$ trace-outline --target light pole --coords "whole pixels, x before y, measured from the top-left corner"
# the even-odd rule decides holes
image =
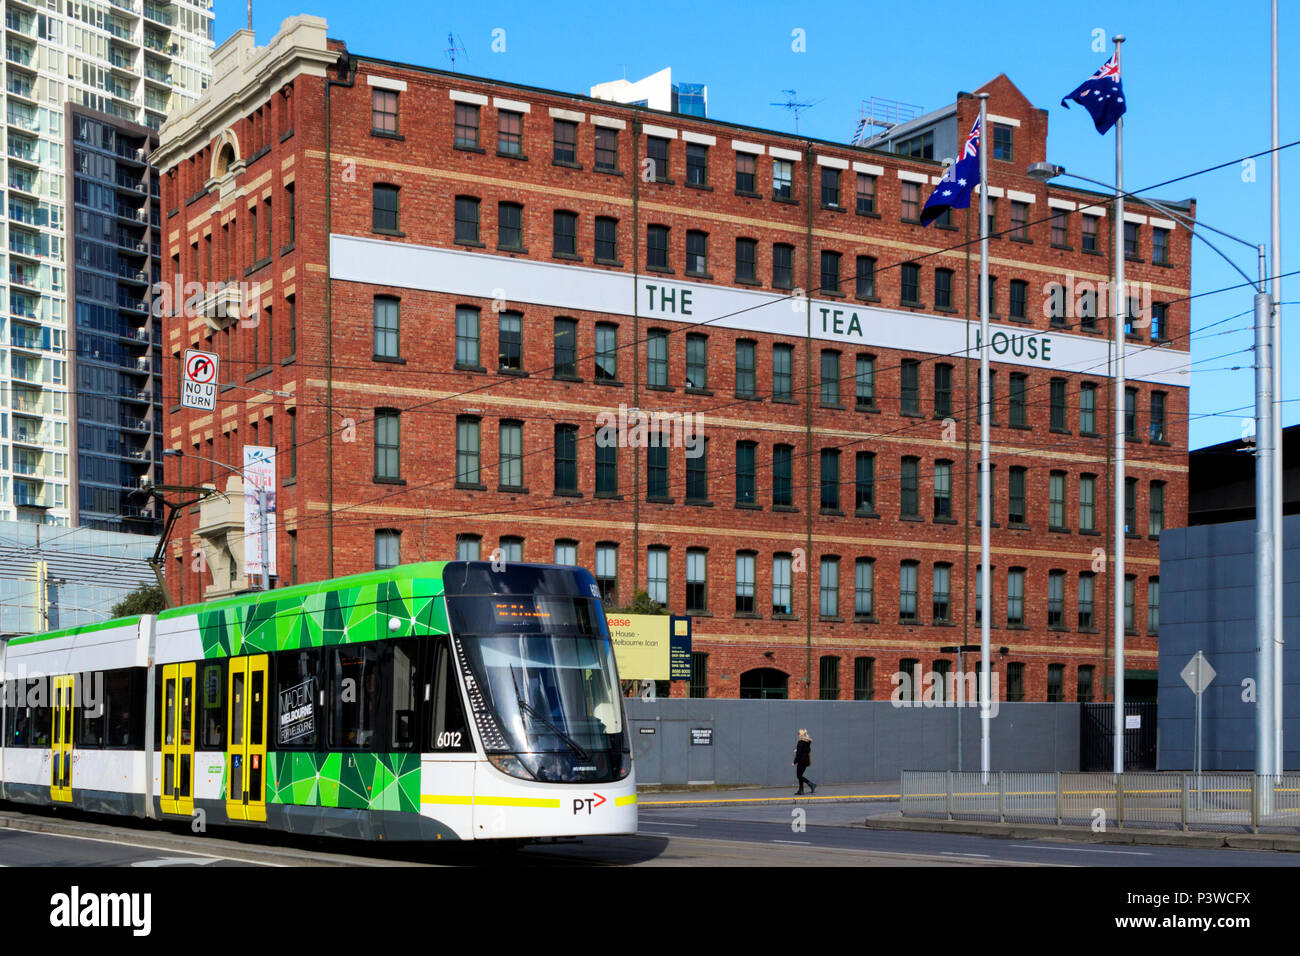
[[[1177,221],[1224,259],[1256,289],[1254,299],[1256,442],[1256,627],[1258,672],[1256,704],[1257,774],[1275,774],[1281,757],[1276,744],[1281,722],[1280,698],[1276,698],[1275,669],[1282,665],[1274,633],[1277,584],[1276,542],[1281,531],[1275,506],[1280,489],[1276,480],[1275,458],[1281,451],[1275,447],[1274,299],[1267,289],[1266,248],[1185,216],[1158,201],[1138,196],[1140,201]],[[1258,280],[1253,279],[1199,230],[1209,231],[1249,247],[1258,254]],[[1122,201],[1121,187],[1071,173],[1054,164],[1044,162],[1031,164],[1026,173],[1043,183],[1062,175],[1116,191]],[[1122,608],[1116,616],[1116,676],[1117,698],[1115,740],[1117,752],[1122,744],[1122,690]],[[1117,570],[1117,602],[1123,602],[1123,518],[1117,509],[1116,538]],[[1117,463],[1116,496],[1123,494],[1123,423],[1117,412]],[[1117,367],[1122,375],[1125,340],[1118,310],[1116,324]],[[1122,285],[1122,215],[1116,225],[1117,286]],[[1122,381],[1117,386],[1117,405],[1121,398]]]
[[[261,589],[265,591],[270,589],[269,582],[269,539],[267,495],[265,486],[256,485],[259,522],[259,533],[261,560]],[[163,455],[169,457],[185,457],[207,462],[219,466],[240,477],[244,485],[244,496],[248,494],[247,487],[249,480],[245,472],[230,465],[205,456],[187,454],[178,449],[164,449]]]

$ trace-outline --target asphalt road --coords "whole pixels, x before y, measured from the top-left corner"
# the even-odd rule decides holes
[[[481,845],[368,844],[219,828],[198,836],[183,828],[162,828],[83,815],[2,813],[13,826],[0,828],[0,866],[143,866],[320,865],[501,865],[539,867],[579,864],[637,866],[999,866],[1243,867],[1300,865],[1300,853],[1156,846],[1108,846],[1049,840],[1015,840],[970,835],[867,829],[861,825],[868,812],[881,812],[881,806],[858,803],[829,803],[809,806],[723,806],[647,807],[640,812],[640,831],[636,836],[602,837],[530,845],[516,851]]]

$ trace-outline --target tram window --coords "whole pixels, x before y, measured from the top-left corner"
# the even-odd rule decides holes
[[[437,643],[434,654],[432,692],[430,711],[432,719],[430,738],[430,750],[437,752],[467,752],[473,750],[471,735],[464,715],[454,663],[447,638],[442,638]]]
[[[76,739],[78,749],[97,749],[102,747],[105,722],[104,674],[89,673],[77,674],[76,687],[77,732]]]
[[[380,661],[384,648],[361,644],[334,647],[328,651],[329,702],[329,748],[335,749],[372,750],[376,742],[376,725],[382,712],[380,699],[382,686]]]
[[[169,746],[173,745],[175,741],[175,729],[176,679],[172,677],[164,680],[164,706],[162,712],[164,731],[164,743]]]
[[[161,664],[155,668],[155,685],[153,709],[154,717],[154,733],[153,750],[161,750],[162,742],[162,729],[163,719],[162,715],[163,689],[163,670]]]
[[[11,681],[4,685],[6,747],[28,747],[30,721],[30,713],[25,696],[25,681]]]
[[[103,731],[102,744],[105,748],[128,749],[140,749],[143,741],[143,723],[144,671],[138,667],[104,672],[101,684],[97,691],[103,712]]]
[[[273,742],[277,750],[313,750],[317,748],[320,719],[319,669],[320,651],[315,649],[280,652],[275,659],[275,732]]]
[[[225,750],[225,662],[206,663],[199,667],[198,701],[199,707],[198,750]]]
[[[52,686],[51,677],[29,679],[27,688],[30,717],[30,747],[49,747],[51,743],[52,719],[52,711],[49,698]]]
[[[193,677],[186,676],[181,679],[180,702],[180,745],[184,748],[193,747]]]
[[[250,673],[250,717],[249,740],[250,746],[262,746],[265,742],[263,731],[264,712],[265,708],[263,703],[265,671],[257,670]],[[250,788],[254,787],[250,775]]]
[[[391,653],[392,694],[391,727],[391,749],[397,751],[411,751],[417,748],[417,689],[419,684],[417,666],[418,642],[409,638],[392,642]]]

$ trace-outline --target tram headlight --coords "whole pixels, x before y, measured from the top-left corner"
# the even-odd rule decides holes
[[[525,779],[535,779],[533,775],[519,758],[513,754],[488,754],[488,760],[495,768],[510,776]]]

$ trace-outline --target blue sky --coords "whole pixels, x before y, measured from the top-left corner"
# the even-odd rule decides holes
[[[258,43],[266,43],[284,18],[304,12],[326,17],[330,33],[361,54],[449,69],[447,34],[458,37],[457,67],[461,72],[584,94],[592,84],[622,77],[635,79],[671,65],[675,80],[708,83],[710,117],[792,132],[790,113],[770,104],[791,88],[816,105],[799,117],[802,134],[847,143],[864,99],[873,95],[935,109],[1004,71],[1037,106],[1049,109],[1049,148],[1052,160],[1094,180],[1114,181],[1113,136],[1098,137],[1083,109],[1062,110],[1058,101],[1108,58],[1093,50],[1094,30],[1125,33],[1125,184],[1133,190],[1269,148],[1269,0],[1109,2],[1072,5],[986,0],[982,3],[824,2],[802,6],[766,1],[709,5],[675,0],[621,5],[589,2],[449,5],[398,0],[342,3],[332,0],[253,3]],[[1192,338],[1191,447],[1237,438],[1254,399],[1250,351],[1253,338],[1248,313]],[[1253,243],[1269,240],[1269,158],[1258,159],[1252,183],[1236,165],[1157,190],[1156,198],[1196,198],[1201,220]],[[1281,3],[1281,143],[1300,138],[1300,15],[1292,4]],[[1282,152],[1283,272],[1300,269],[1300,238],[1291,227],[1300,211],[1300,150],[1299,146]],[[1300,420],[1300,304],[1284,307],[1284,399],[1284,424]],[[1251,290],[1243,288],[1194,299],[1191,328],[1201,328],[1252,308]],[[1194,294],[1238,284],[1242,277],[1199,241],[1192,256]],[[246,24],[246,3],[216,0],[217,43]],[[1253,277],[1256,258],[1248,248],[1223,239],[1220,247]],[[1300,303],[1300,275],[1283,280],[1283,300]],[[803,30],[807,52],[792,51],[792,31]],[[492,52],[493,30],[504,30],[505,52]]]

